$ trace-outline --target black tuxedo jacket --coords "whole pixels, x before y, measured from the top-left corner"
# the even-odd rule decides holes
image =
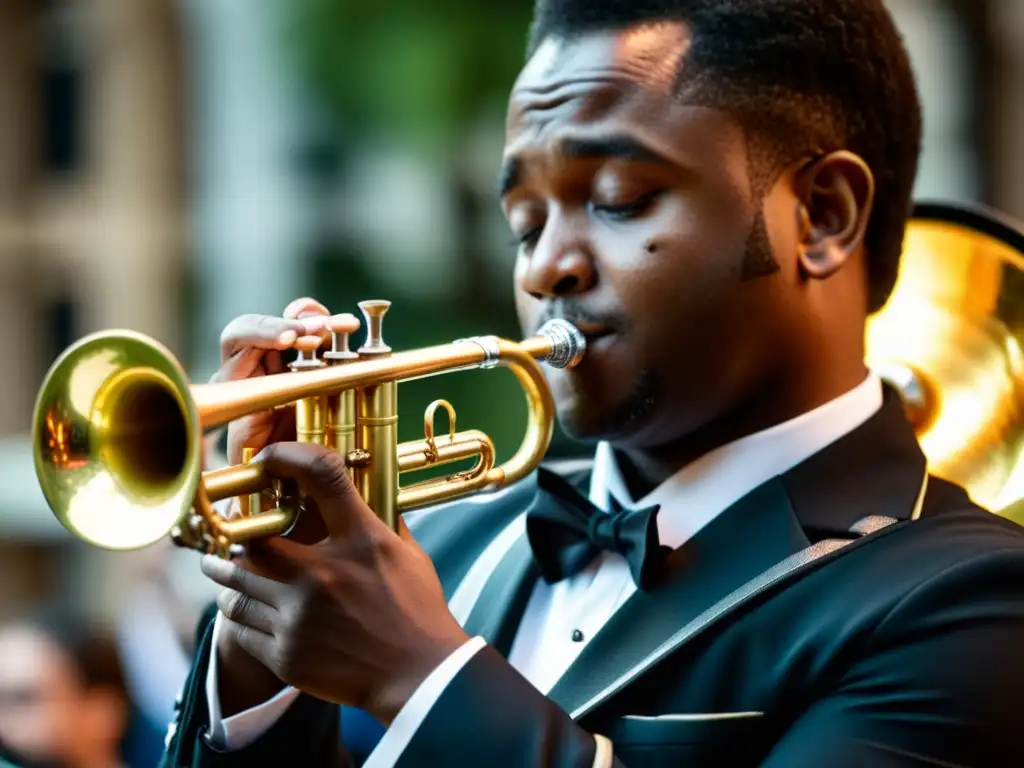
[[[609,621],[545,698],[503,659],[521,611],[529,548],[516,545],[495,570],[465,625],[491,642],[457,674],[418,729],[397,765],[589,768],[595,760],[595,733],[612,739],[617,766],[769,766],[776,768],[835,766],[1012,766],[1024,763],[1024,530],[975,506],[960,488],[927,476],[925,462],[894,393],[888,392],[882,409],[865,424],[790,471],[763,484],[725,511],[670,557],[670,575],[651,592],[637,592]],[[163,767],[342,766],[358,762],[343,748],[337,708],[303,694],[277,725],[247,749],[223,754],[206,744],[207,713],[204,686],[210,647],[211,611],[202,625],[196,662],[185,688]],[[489,502],[457,504],[424,517],[412,532],[431,555],[449,597],[483,548],[534,498],[534,483],[526,481]]]

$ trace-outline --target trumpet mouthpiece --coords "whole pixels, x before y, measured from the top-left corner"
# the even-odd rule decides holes
[[[545,358],[545,362],[552,367],[560,369],[572,368],[579,364],[585,354],[586,346],[586,340],[581,331],[568,321],[561,319],[553,319],[544,324],[538,331],[538,335],[547,337],[551,342],[552,347],[549,355]]]

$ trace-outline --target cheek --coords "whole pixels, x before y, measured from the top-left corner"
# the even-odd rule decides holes
[[[517,315],[523,334],[529,333],[535,325],[539,308],[539,302],[532,297],[523,287],[523,283],[529,260],[522,256],[518,256],[514,267],[513,284],[514,302]]]
[[[712,219],[701,216],[695,209],[677,202],[663,207],[655,217],[620,232],[607,233],[602,249],[607,256],[604,260],[609,282],[613,284],[619,299],[637,322],[651,320],[658,322],[694,313],[703,305],[719,302],[724,293],[739,281],[745,242],[742,228],[730,219]]]

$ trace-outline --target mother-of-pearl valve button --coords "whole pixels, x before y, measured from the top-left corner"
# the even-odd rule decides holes
[[[316,353],[322,342],[321,337],[313,335],[300,336],[293,345],[298,352],[298,358],[290,364],[292,370],[300,370],[323,367],[324,363],[316,358]]]
[[[327,330],[332,334],[332,349],[323,354],[323,358],[333,362],[350,360],[358,358],[358,353],[351,351],[349,347],[349,340],[352,333],[358,330],[361,324],[358,318],[348,312],[330,317],[326,322]]]

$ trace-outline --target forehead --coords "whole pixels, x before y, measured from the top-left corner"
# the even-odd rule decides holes
[[[680,65],[689,50],[692,38],[688,25],[676,22],[639,25],[621,31],[586,34],[570,40],[550,36],[539,47],[520,73],[513,92],[542,91],[553,86],[560,80],[586,80],[590,78],[618,78],[666,95],[671,93]]]
[[[552,147],[571,135],[629,134],[664,157],[686,166],[743,135],[724,112],[682,102],[675,89],[692,41],[690,27],[678,21],[634,26],[622,31],[594,33],[567,40],[552,37],[543,42],[521,71],[510,96],[506,128],[506,158],[516,159],[537,149]]]

